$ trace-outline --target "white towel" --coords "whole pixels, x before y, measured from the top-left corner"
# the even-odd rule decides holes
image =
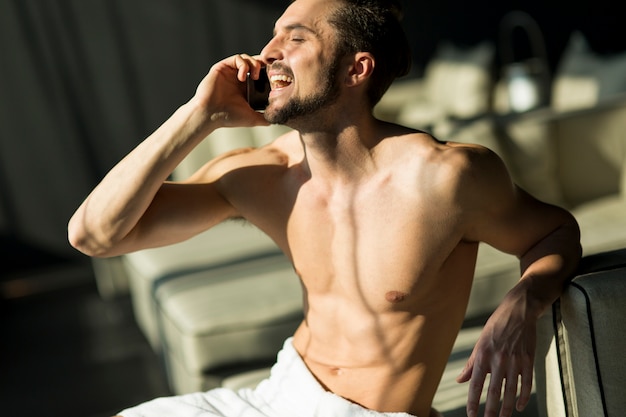
[[[254,389],[243,389],[236,391],[224,388],[218,388],[206,392],[159,398],[118,413],[124,417],[208,417],[212,416],[233,417],[414,417],[407,413],[382,413],[366,409],[324,389],[310,372],[293,346],[291,337],[285,341],[283,348],[279,353],[277,362],[272,368],[270,377],[262,382]]]

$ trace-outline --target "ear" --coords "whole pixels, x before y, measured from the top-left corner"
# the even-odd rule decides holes
[[[367,81],[372,74],[375,66],[374,58],[371,53],[365,52],[359,52],[354,55],[353,60],[350,64],[349,70],[346,77],[346,85],[350,87],[361,85]]]

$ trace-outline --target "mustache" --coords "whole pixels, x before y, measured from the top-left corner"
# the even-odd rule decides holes
[[[290,68],[289,68],[285,65],[282,63],[273,63],[265,68],[269,71],[275,71],[283,73],[288,76],[293,77],[293,73]]]

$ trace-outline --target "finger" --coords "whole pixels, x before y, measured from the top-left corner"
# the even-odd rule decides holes
[[[260,68],[260,64],[255,64],[253,59],[250,55],[244,54],[239,54],[234,56],[234,64],[237,69],[237,76],[238,80],[242,82],[246,81],[247,73],[254,71],[256,65]],[[258,78],[258,71],[257,76]]]
[[[530,399],[532,389],[532,385],[533,367],[532,362],[529,361],[529,363],[525,364],[524,368],[521,374],[521,382],[520,395],[516,407],[518,411],[522,411],[527,405]]]
[[[490,378],[489,385],[487,391],[485,406],[485,417],[495,417],[500,407],[500,400],[502,396],[502,388],[504,379],[500,372],[496,373],[492,373]]]
[[[470,381],[468,392],[468,398],[467,405],[466,409],[468,417],[473,417],[477,416],[478,412],[483,388],[486,378],[486,372],[482,372],[479,368],[474,366]]]
[[[260,75],[261,69],[266,66],[266,64],[262,59],[261,61],[260,56],[257,55],[249,57],[250,61],[249,62],[249,70],[248,70],[252,79],[257,80],[259,79]]]
[[[518,375],[512,375],[506,378],[505,385],[502,402],[502,405],[500,413],[500,417],[508,417],[512,414],[518,387]]]
[[[254,68],[256,69],[255,74],[256,78],[254,79],[258,79],[258,76],[260,72],[261,68],[265,67],[269,64],[265,61],[264,61],[261,55],[256,55],[252,56],[252,60],[253,59],[255,64],[259,64]]]
[[[474,365],[473,364],[473,356],[470,356],[470,357],[466,363],[460,374],[456,377],[456,381],[459,383],[463,383],[469,381],[472,374]]]

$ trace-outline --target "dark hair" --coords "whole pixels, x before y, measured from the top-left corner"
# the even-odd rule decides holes
[[[375,65],[368,91],[368,98],[372,107],[378,102],[394,80],[409,73],[411,65],[411,50],[405,33],[401,25],[402,16],[402,7],[399,0],[340,0],[336,10],[332,14],[329,21],[339,32],[338,41],[338,53],[342,55],[359,52],[371,52],[375,59]]]

